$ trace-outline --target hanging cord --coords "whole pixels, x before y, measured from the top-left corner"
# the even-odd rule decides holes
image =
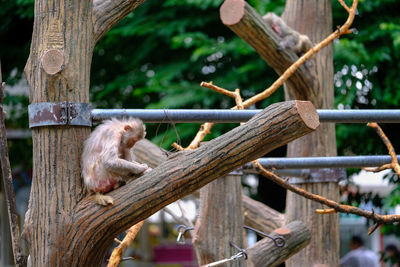
[[[162,137],[159,145],[158,146],[162,152],[168,156],[170,151],[166,151],[162,149],[161,148],[162,145],[167,132],[169,129],[169,127],[171,124],[175,132],[176,138],[178,144],[181,145],[181,140],[178,132],[176,128],[175,124],[169,116],[168,114],[168,110],[167,109],[163,109],[164,113],[164,116],[162,120],[157,126],[155,136],[157,139],[160,128],[160,127],[164,122],[166,119],[170,122],[167,125],[167,127]]]

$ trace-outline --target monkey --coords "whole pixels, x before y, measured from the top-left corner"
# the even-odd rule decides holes
[[[118,120],[114,118],[105,121],[94,130],[85,142],[81,159],[82,177],[87,190],[90,194],[95,193],[94,200],[99,204],[105,206],[113,203],[113,198],[104,194],[118,187],[122,181],[125,181],[131,178],[136,178],[141,174],[147,173],[152,170],[145,164],[141,164],[133,160],[131,149],[137,142],[145,137],[146,131],[144,124],[141,120],[134,118]]]
[[[283,50],[287,48],[291,49],[296,55],[300,57],[313,47],[313,45],[308,36],[299,33],[291,28],[278,16],[275,13],[269,12],[263,16],[264,20],[281,39],[279,46],[279,50]]]

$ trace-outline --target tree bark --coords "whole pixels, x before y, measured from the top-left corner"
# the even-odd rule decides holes
[[[294,221],[283,227],[275,230],[270,235],[274,237],[281,236],[285,238],[285,245],[282,247],[277,247],[273,241],[269,238],[265,238],[261,240],[252,246],[247,249],[249,260],[248,266],[254,267],[271,266],[277,266],[296,253],[302,249],[307,246],[311,238],[311,233],[304,224],[300,221]],[[300,264],[296,266],[304,266]]]
[[[289,191],[287,195],[286,215],[287,221],[298,220],[304,221],[312,232],[312,240],[308,247],[294,256],[287,262],[287,266],[312,266],[316,264],[325,264],[329,266],[338,266],[339,254],[339,214],[319,215],[315,214],[315,209],[324,207],[319,204],[308,200]],[[317,43],[330,34],[332,30],[332,18],[331,1],[325,0],[321,1],[303,0],[287,0],[283,19],[294,29],[309,36],[312,42]],[[314,93],[298,93],[298,89],[289,84],[285,84],[285,95],[287,100],[292,99],[308,100],[315,104],[317,108],[326,109],[333,108],[334,95],[333,84],[333,48],[329,46],[318,53],[313,61],[316,72],[317,82],[311,89]],[[317,131],[305,137],[296,140],[288,145],[287,157],[322,156],[336,156],[336,148],[335,129],[333,123],[324,123]],[[335,201],[339,201],[339,190],[336,182],[330,183],[309,183],[298,185],[306,190],[326,197]],[[310,96],[305,99],[303,95]]]
[[[200,255],[198,255],[199,265],[203,265],[229,257],[237,253],[236,249],[230,245],[230,241],[242,248],[244,247],[244,236],[242,208],[242,197],[241,174],[230,174],[226,176],[221,177],[205,186],[200,189],[200,202],[199,217],[197,220],[193,239],[193,243]],[[232,261],[225,266],[244,266],[244,261]]]
[[[101,0],[93,1],[51,0],[36,0],[34,10],[35,14],[31,50],[25,69],[25,75],[30,86],[30,103],[70,101],[85,103],[89,102],[89,83],[90,71],[93,48],[97,40],[110,28],[143,1],[125,1],[121,0],[111,1]],[[33,178],[28,211],[25,218],[24,237],[28,243],[31,261],[33,266],[67,266],[72,256],[68,250],[68,226],[71,222],[76,205],[85,195],[80,176],[80,157],[84,141],[90,133],[90,128],[71,126],[51,126],[32,129],[33,149]],[[88,266],[92,266],[96,260],[92,260]]]
[[[114,206],[102,207],[98,205],[89,197],[79,202],[75,208],[73,216],[67,226],[67,233],[65,237],[68,244],[68,263],[72,266],[93,264],[103,257],[114,236],[169,204],[202,187],[213,180],[226,174],[247,162],[256,159],[267,152],[315,129],[319,125],[317,112],[309,102],[296,101],[273,104],[244,124],[192,151],[180,152],[148,173],[108,194],[114,199]]]

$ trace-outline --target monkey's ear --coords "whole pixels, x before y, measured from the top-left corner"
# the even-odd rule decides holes
[[[125,125],[124,128],[125,131],[131,130],[133,128],[129,125]]]

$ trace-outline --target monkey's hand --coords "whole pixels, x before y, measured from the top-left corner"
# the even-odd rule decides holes
[[[143,173],[144,174],[148,173],[152,171],[152,168],[148,167]]]

